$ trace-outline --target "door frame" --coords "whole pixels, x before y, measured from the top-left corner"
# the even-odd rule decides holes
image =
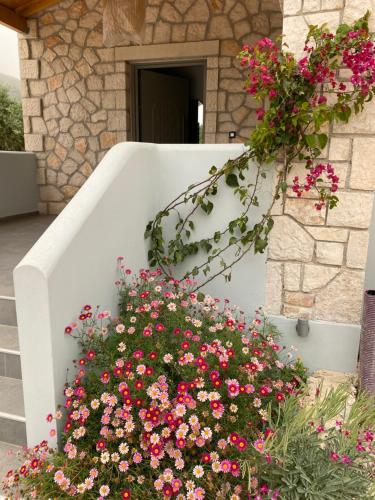
[[[144,45],[140,46],[125,46],[115,47],[115,61],[125,65],[126,118],[125,137],[127,141],[134,140],[135,134],[134,121],[132,101],[134,103],[134,84],[132,79],[134,65],[150,65],[154,67],[158,64],[166,64],[170,66],[191,64],[204,61],[206,65],[204,127],[204,143],[216,143],[217,118],[218,110],[222,105],[219,95],[219,63],[220,45],[219,40],[210,40],[208,41],[186,42]]]
[[[130,122],[131,126],[129,131],[132,142],[133,141],[139,142],[140,138],[139,119],[139,74],[140,70],[147,69],[170,68],[192,66],[200,66],[203,70],[203,82],[204,110],[203,123],[205,123],[206,103],[207,60],[203,59],[198,60],[160,61],[154,63],[150,62],[144,63],[138,63],[130,64],[130,101],[129,105],[130,117]]]

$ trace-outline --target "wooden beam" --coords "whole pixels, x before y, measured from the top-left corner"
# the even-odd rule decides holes
[[[4,25],[21,33],[27,33],[28,29],[27,24],[25,17],[6,7],[0,4],[0,23]]]
[[[27,18],[55,4],[60,2],[62,0],[30,0],[20,5],[16,10],[16,12]]]

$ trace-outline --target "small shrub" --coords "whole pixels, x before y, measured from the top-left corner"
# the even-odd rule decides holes
[[[249,483],[260,498],[266,499],[273,498],[276,490],[281,497],[290,500],[342,500],[375,498],[375,477],[374,460],[375,456],[373,447],[375,418],[375,400],[367,394],[359,394],[350,411],[346,410],[349,388],[343,385],[336,390],[328,392],[323,398],[319,392],[314,402],[306,406],[301,406],[302,398],[288,398],[280,410],[277,420],[270,415],[270,427],[275,430],[266,441],[263,452],[242,464],[243,469],[248,476]]]
[[[20,151],[24,150],[24,139],[23,118],[21,102],[16,99],[11,97],[7,88],[0,84],[0,150],[9,151]]]

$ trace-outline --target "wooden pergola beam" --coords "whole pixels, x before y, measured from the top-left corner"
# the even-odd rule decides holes
[[[16,10],[17,13],[27,18],[55,4],[60,2],[62,0],[30,0],[22,4]]]
[[[15,30],[20,33],[27,33],[28,29],[27,23],[25,17],[6,7],[0,4],[0,24],[4,25],[10,28]]]

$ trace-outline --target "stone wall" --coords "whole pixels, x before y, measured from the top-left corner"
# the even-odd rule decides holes
[[[298,200],[289,188],[283,204],[279,207],[269,249],[267,308],[270,312],[289,316],[352,323],[358,323],[360,319],[365,268],[375,185],[375,102],[368,102],[364,112],[350,120],[347,125],[331,125],[329,143],[324,153],[324,158],[333,164],[340,178],[339,205],[336,209],[319,213],[314,210],[314,199],[307,197]],[[321,24],[326,21],[333,30],[342,21],[352,21],[360,17],[368,9],[374,12],[375,2],[366,0],[302,0],[284,0],[284,35],[291,50],[300,54],[309,24]],[[303,175],[304,165],[297,165],[289,180],[299,172]],[[375,18],[371,18],[370,27],[375,31]],[[347,76],[342,69],[340,75],[343,82]]]
[[[36,152],[38,159],[38,181],[40,185],[40,213],[58,213],[79,189],[108,149],[118,142],[130,139],[129,98],[129,63],[116,57],[115,48],[104,48],[102,38],[102,6],[99,0],[66,0],[44,11],[36,18],[30,20],[30,34],[19,38],[26,151]],[[276,36],[281,33],[282,17],[278,0],[175,0],[149,0],[146,13],[147,24],[144,45],[163,44],[219,40],[218,56],[208,60],[205,136],[207,142],[228,142],[228,131],[237,129],[239,140],[245,141],[256,122],[255,112],[256,104],[243,91],[243,78],[235,57],[243,43],[251,43],[264,36]]]

